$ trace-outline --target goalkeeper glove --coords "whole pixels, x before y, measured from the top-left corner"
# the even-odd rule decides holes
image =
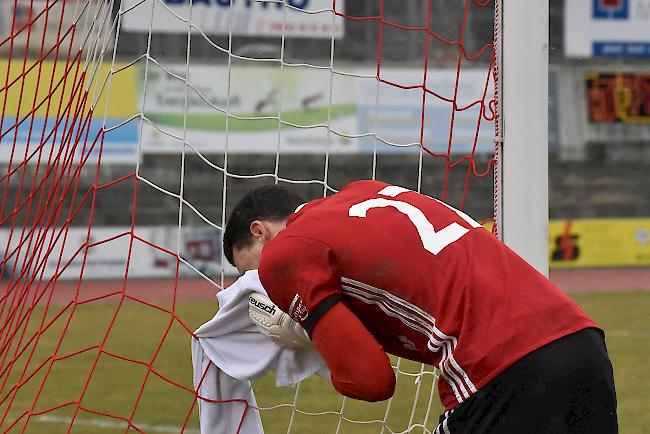
[[[255,292],[251,292],[249,299],[249,315],[260,331],[278,345],[284,348],[303,348],[311,345],[311,342],[304,328],[287,314],[278,308],[269,298],[262,294]]]

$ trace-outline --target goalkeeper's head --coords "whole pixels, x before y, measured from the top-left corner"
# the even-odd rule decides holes
[[[296,208],[304,202],[300,197],[283,187],[276,185],[269,185],[256,188],[250,191],[237,203],[228,220],[223,236],[224,253],[228,261],[237,268],[240,273],[257,268],[263,246],[285,228],[288,216],[293,213]]]

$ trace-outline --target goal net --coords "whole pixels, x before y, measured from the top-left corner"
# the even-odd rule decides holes
[[[495,5],[492,1],[212,0],[8,0],[0,3],[0,174],[0,246],[3,250],[0,274],[0,431],[44,433],[177,432],[198,433],[197,399],[202,400],[193,388],[189,346],[194,330],[216,313],[215,293],[233,281],[233,269],[222,259],[221,230],[232,207],[247,190],[269,182],[287,185],[309,200],[329,195],[355,179],[379,179],[437,197],[481,220],[491,221],[494,208],[495,66],[493,49]],[[313,377],[293,388],[276,388],[272,374],[253,382],[257,405],[229,399],[209,401],[219,408],[260,412],[266,432],[434,432],[440,411],[435,389],[437,374],[433,367],[393,358],[398,386],[392,400],[370,404],[342,398],[327,381]]]

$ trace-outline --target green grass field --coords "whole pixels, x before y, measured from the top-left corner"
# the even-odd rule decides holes
[[[81,402],[81,407],[71,433],[125,433],[127,424],[118,418],[110,418],[96,413],[106,413],[128,419],[134,410],[133,422],[143,433],[178,432],[194,400],[190,393],[163,380],[158,374],[191,388],[192,379],[188,333],[168,314],[129,300],[122,305],[100,355],[99,349],[118,304],[92,303],[77,307],[48,376],[34,407],[34,412],[58,408],[30,419],[25,432],[46,434],[67,432],[67,423],[79,400],[93,363],[97,362]],[[619,293],[581,294],[573,298],[608,331],[607,342],[615,370],[619,407],[620,432],[624,434],[650,433],[650,393],[650,370],[646,367],[650,356],[650,292],[626,292]],[[254,383],[259,406],[275,408],[262,412],[267,434],[286,433],[290,419],[293,433],[318,433],[335,432],[340,422],[341,432],[356,433],[380,432],[388,403],[367,404],[349,400],[344,403],[325,380],[314,378],[301,385],[296,396],[296,389],[276,389],[271,375]],[[51,307],[47,316],[48,322],[57,314],[62,314],[41,336],[25,375],[20,376],[34,345],[33,341],[17,360],[3,388],[0,413],[7,416],[2,426],[2,433],[18,420],[8,432],[20,432],[27,417],[19,418],[31,405],[50,364],[50,357],[73,308]],[[399,371],[412,373],[398,375],[398,389],[388,412],[388,425],[393,431],[404,430],[411,420],[421,424],[426,418],[429,430],[436,426],[440,408],[435,395],[431,398],[432,374],[425,373],[416,384],[421,365],[402,362]],[[193,329],[212,316],[217,305],[212,302],[179,303],[176,313]],[[40,308],[34,312],[23,346],[36,328],[44,309]],[[197,415],[195,408],[186,432],[198,433]],[[121,359],[112,355],[145,362],[152,360],[157,351],[150,373],[146,365]],[[169,333],[157,353],[158,345],[170,323]],[[15,394],[10,388],[20,381],[21,386]],[[363,424],[349,423],[346,419],[367,421]],[[414,410],[414,397],[419,388],[418,399]],[[343,406],[343,419],[337,414]],[[295,396],[296,412],[291,408]],[[427,416],[430,398],[433,402]]]

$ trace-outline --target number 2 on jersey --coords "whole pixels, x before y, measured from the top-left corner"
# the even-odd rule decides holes
[[[382,198],[376,198],[364,201],[354,205],[349,210],[349,216],[365,218],[368,210],[375,208],[392,207],[407,216],[416,229],[425,249],[436,256],[439,253],[446,247],[470,231],[468,229],[455,222],[437,231],[421,210],[415,206],[402,201]],[[466,214],[436,199],[428,197],[453,211],[473,228],[481,227],[481,225]],[[402,193],[411,192],[411,190],[396,186],[387,186],[377,194],[390,197],[395,197]]]

